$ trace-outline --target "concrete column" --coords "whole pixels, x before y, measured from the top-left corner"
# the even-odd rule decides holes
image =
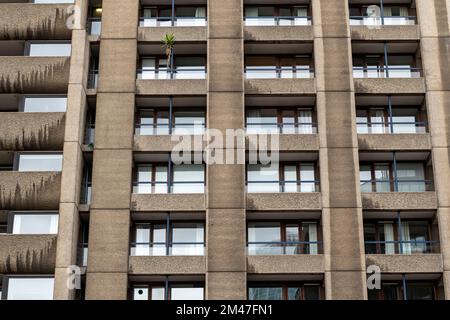
[[[59,224],[56,259],[55,278],[54,299],[61,300],[69,300],[74,299],[75,291],[67,286],[68,275],[67,270],[68,266],[76,265],[79,224],[79,213],[78,209],[83,165],[83,160],[81,147],[84,135],[84,124],[86,108],[86,92],[87,70],[89,63],[89,45],[85,29],[88,0],[77,0],[76,5],[80,10],[80,23],[75,24],[75,28],[72,32],[72,48],[69,83],[68,88],[68,102],[66,116],[66,123],[63,156],[63,164],[59,213]]]
[[[96,112],[96,133],[94,146],[92,204],[90,214],[89,251],[86,284],[86,299],[114,299],[123,300],[127,298],[130,210],[133,154],[134,109],[137,49],[137,33],[139,1],[103,0],[102,28],[99,63],[99,79]]]
[[[245,164],[216,164],[207,166],[207,201],[206,205],[207,243],[206,299],[246,299],[246,253],[245,246],[246,242],[245,193]],[[238,129],[244,127],[244,116],[243,47],[243,0],[209,0],[208,5],[208,65],[207,100],[208,128],[218,129],[225,133],[225,129]],[[237,149],[236,152],[245,152]]]
[[[359,168],[358,147],[355,120],[355,103],[352,73],[352,55],[349,23],[348,0],[312,0],[314,32],[314,46],[317,93],[317,107],[320,141],[320,171],[323,208],[322,216],[324,229],[325,279],[326,299],[367,299],[365,280],[365,265],[363,239],[362,207],[359,186]]]
[[[450,135],[450,114],[448,110],[450,103],[450,75],[448,71],[450,67],[450,21],[449,16],[450,2],[445,0],[417,0],[416,5],[421,34],[421,52],[425,79],[427,88],[426,101],[432,141],[432,152],[434,176],[434,183],[438,198],[438,220],[440,232],[440,245],[444,263],[444,282],[445,298],[450,300],[450,283],[449,279],[450,269],[450,236],[448,230],[450,230],[450,153],[449,149]]]

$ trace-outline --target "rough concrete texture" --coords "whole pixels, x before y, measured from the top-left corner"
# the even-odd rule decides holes
[[[291,255],[257,256],[247,256],[247,272],[250,274],[323,274],[325,270],[323,255],[305,255],[302,254],[298,255]]]
[[[134,211],[205,211],[205,194],[132,194],[131,199],[131,210]]]
[[[297,94],[300,92],[303,94],[315,94],[316,92],[315,79],[245,79],[245,90],[246,94],[262,94],[260,95],[269,94]]]
[[[423,78],[368,78],[364,79],[354,79],[355,90],[357,94],[422,94],[426,92],[425,82]]]
[[[60,194],[61,178],[61,174],[54,172],[0,172],[0,209],[9,210],[58,210]]]
[[[415,255],[366,255],[366,265],[375,265],[381,268],[381,273],[443,273],[443,267],[442,258],[441,254],[419,254]]]
[[[387,40],[394,41],[415,41],[420,39],[420,30],[418,25],[411,25],[387,26],[387,25],[380,28],[370,28],[366,26],[351,26],[351,32],[352,40],[377,41],[383,41]]]
[[[317,192],[312,193],[247,193],[247,210],[267,211],[276,210],[290,211],[313,210],[321,210],[322,208],[321,194]]]
[[[175,146],[179,143],[183,143],[183,145],[190,146],[190,150],[195,151],[200,151],[204,150],[205,143],[202,136],[184,135],[151,135],[145,136],[135,135],[134,138],[133,150],[140,152],[171,152]],[[199,139],[198,143],[194,142],[194,139]]]
[[[437,198],[435,192],[410,192],[412,193],[395,192],[385,193],[376,192],[372,193],[362,193],[363,209],[390,210],[433,210],[437,209]]]
[[[136,94],[143,95],[206,95],[206,80],[200,79],[190,79],[168,80],[157,80],[148,79],[144,80],[136,80]]]
[[[70,59],[63,57],[37,57],[15,56],[4,56],[0,58],[0,93],[53,93],[66,93],[68,84],[69,75]]]
[[[61,150],[63,145],[64,138],[65,118],[65,113],[27,113],[5,112],[1,114],[2,120],[0,123],[0,150],[49,150]]]
[[[133,275],[165,275],[169,274],[174,275],[186,275],[190,274],[195,275],[204,274],[206,270],[206,258],[203,256],[169,256],[171,257],[163,256],[131,256],[129,259],[129,273]]]
[[[0,274],[53,274],[55,266],[56,244],[56,235],[24,235],[0,234]]]
[[[223,208],[234,209],[245,208],[245,184],[236,185],[236,181],[245,181],[245,165],[235,165],[215,164],[208,166],[207,175],[207,185],[209,190],[215,190],[214,192],[210,191],[206,193],[206,204],[207,208],[218,209]]]
[[[403,151],[426,150],[431,150],[432,147],[431,142],[431,136],[427,133],[422,134],[358,134],[358,141],[360,150],[374,150]]]
[[[173,33],[177,41],[182,42],[190,41],[191,42],[206,42],[207,38],[207,27],[160,27],[156,28],[152,27],[138,27],[138,41],[153,42],[160,43],[165,34],[169,33]]]
[[[0,40],[9,40],[54,39],[71,39],[71,30],[67,28],[66,23],[70,13],[67,9],[70,4],[44,4],[0,3]]]
[[[127,273],[87,273],[86,278],[86,293],[85,300],[127,300],[127,295],[128,277]]]
[[[246,272],[208,272],[206,275],[206,300],[243,300],[247,299],[246,285],[247,281],[247,277]]]
[[[366,271],[336,271],[330,272],[326,271],[325,274],[325,296],[326,300],[367,300],[366,279]]]
[[[244,26],[244,37],[246,41],[311,41],[314,39],[313,34],[313,26]]]

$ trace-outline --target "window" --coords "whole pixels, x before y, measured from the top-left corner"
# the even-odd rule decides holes
[[[54,278],[37,278],[32,277],[28,278],[20,278],[12,277],[8,279],[7,290],[7,300],[53,300]]]
[[[35,172],[58,171],[62,171],[62,166],[63,154],[19,154],[18,159],[18,171],[23,172]]]
[[[136,172],[137,178],[134,190],[135,193],[204,193],[205,173],[205,169],[203,164],[181,165],[171,165],[170,169],[171,175],[168,175],[168,163],[155,163],[153,164],[138,164]]]
[[[434,253],[439,252],[438,247],[440,241],[432,241],[432,227],[430,221],[400,220],[400,226],[397,220],[388,220],[386,221],[366,221],[364,224],[364,230],[365,248],[366,254],[385,254],[389,255],[396,254],[415,254]]]
[[[381,289],[377,290],[376,289],[368,290],[368,299],[371,300],[437,300],[438,294],[437,286],[434,283],[426,281],[416,281],[406,280],[404,281],[383,281],[381,285]]]
[[[274,109],[276,108],[252,109],[247,110],[246,125],[248,135],[249,134],[260,134],[264,133],[271,134],[279,133],[284,134],[312,134],[317,133],[316,126],[313,119],[313,112],[311,108]]]
[[[88,19],[88,30],[89,34],[94,35],[100,35],[101,33],[101,26],[102,8],[100,7],[91,7],[90,9],[90,13]]]
[[[28,55],[36,57],[42,56],[40,57],[47,56],[62,56],[71,57],[71,43],[47,43],[35,42],[31,42],[28,46]]]
[[[25,97],[24,99],[23,112],[66,112],[67,106],[67,97]]]
[[[375,12],[366,5],[362,6],[354,6],[350,7],[350,25],[413,25],[416,23],[416,19],[414,10],[406,6],[392,6],[384,3],[383,7],[383,11],[380,9]],[[379,7],[379,3],[375,4]]]
[[[316,166],[314,163],[280,163],[279,166],[265,166],[258,164],[249,164],[247,167],[247,192],[251,193],[264,192],[318,192],[318,182]]]
[[[188,134],[203,134],[206,120],[205,112],[197,108],[183,108],[185,107],[172,110],[172,121],[169,121],[169,116],[170,112],[166,109],[147,109],[139,110],[137,117],[137,126],[136,133],[139,135],[166,135],[171,133],[179,135]]]
[[[12,234],[58,234],[58,225],[59,215],[50,213],[13,213],[13,223]]]
[[[381,134],[396,133],[394,134],[425,133],[427,130],[426,121],[426,115],[419,108],[405,107],[392,108],[392,114],[389,113],[389,108],[381,107],[373,107],[365,109],[357,109],[357,130],[359,134]]]
[[[251,283],[248,286],[248,300],[321,300],[321,285],[314,283],[299,283],[277,284]]]
[[[157,284],[145,285],[134,285],[132,289],[132,299],[135,300],[204,300],[204,289],[203,285],[199,284],[194,284],[162,283],[155,283]],[[166,288],[169,289],[166,296]]]
[[[167,222],[136,223],[133,230],[135,242],[132,244],[131,253],[132,256],[163,256],[170,255],[193,256],[204,255],[205,237],[204,222],[169,222],[169,228],[167,228]]]
[[[160,6],[156,7],[145,7],[142,11],[143,16],[140,23],[141,27],[156,27],[179,26],[206,26],[206,14],[207,12],[206,7],[200,6],[176,6],[174,14],[172,19],[172,8],[169,6]]]
[[[414,55],[410,54],[389,54],[386,56],[379,54],[366,54],[364,55],[353,55],[353,78],[360,78],[417,78],[421,77],[421,73],[420,69],[416,67],[416,59]],[[387,47],[387,44],[383,45]]]
[[[289,55],[281,56],[267,55],[261,56],[255,55],[245,56],[245,66],[246,76],[248,79],[281,78],[310,78],[314,77],[312,70],[312,58],[308,55]]]
[[[249,222],[247,227],[248,251],[248,255],[276,255],[285,254],[289,255],[296,254],[318,254],[319,250],[318,233],[318,222],[294,222]]]
[[[284,26],[301,26],[310,25],[311,23],[310,15],[308,7],[304,6],[245,6],[245,26],[273,26],[277,25]]]
[[[173,68],[170,68],[166,57],[145,57],[141,59],[141,69],[138,75],[138,79],[204,79],[206,72],[206,58],[203,56],[176,56],[174,59]]]

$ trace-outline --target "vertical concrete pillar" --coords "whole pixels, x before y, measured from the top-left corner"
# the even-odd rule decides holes
[[[246,236],[245,227],[246,223],[245,214],[245,164],[219,164],[209,165],[207,169],[207,240],[206,299],[246,299]],[[244,126],[243,37],[243,0],[209,0],[208,5],[208,46],[207,50],[208,60],[207,99],[208,129],[220,129],[224,134],[226,129],[238,129]],[[244,152],[244,150],[235,149],[236,152]]]
[[[445,298],[450,300],[450,236],[448,231],[450,227],[450,153],[449,149],[450,135],[450,115],[448,111],[450,103],[450,75],[448,71],[450,67],[450,18],[448,14],[450,9],[450,2],[445,0],[417,0],[416,4],[421,36],[421,52],[427,89],[426,100],[432,143],[432,152],[434,176],[434,183],[438,198],[438,220],[440,232],[440,244],[444,262],[444,280]]]
[[[92,201],[90,214],[89,251],[86,284],[86,299],[120,299],[127,299],[129,243],[130,206],[133,152],[132,153],[133,140],[137,43],[137,31],[139,7],[139,0],[103,0],[102,27],[99,62],[99,79],[96,110],[96,132],[94,148]]]
[[[314,47],[317,89],[317,105],[320,141],[320,172],[322,184],[324,243],[325,263],[325,279],[326,299],[367,299],[365,280],[365,263],[364,259],[362,209],[359,185],[359,170],[358,149],[355,120],[355,103],[352,73],[352,55],[349,22],[348,0],[312,0],[314,32]]]
[[[67,283],[68,275],[67,268],[76,264],[79,221],[79,213],[78,209],[83,165],[83,160],[81,147],[84,135],[84,123],[86,108],[86,94],[87,68],[89,64],[89,45],[85,29],[88,0],[77,0],[75,4],[79,10],[79,23],[75,23],[75,28],[72,32],[72,48],[70,74],[68,88],[68,102],[66,116],[66,123],[63,156],[63,162],[59,216],[59,224],[56,259],[55,278],[54,299],[63,300],[74,299],[75,289],[70,289]]]

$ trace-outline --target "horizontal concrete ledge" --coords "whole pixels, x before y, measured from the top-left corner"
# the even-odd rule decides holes
[[[284,255],[262,256],[247,256],[247,272],[250,274],[294,274],[305,273],[309,274],[320,273],[324,273],[324,255],[305,255],[301,254],[299,255]]]
[[[17,56],[4,56],[0,58],[0,93],[50,93],[54,94],[67,92],[70,66],[70,58],[66,57],[39,57]]]
[[[205,144],[203,141],[203,136],[192,136],[162,135],[149,135],[145,136],[135,135],[134,138],[134,151],[138,151],[167,152],[171,152],[176,145],[180,143],[180,141],[190,141],[191,149],[193,151],[203,151]],[[197,146],[197,143],[194,143],[194,139],[199,139],[199,146]],[[183,146],[186,142],[183,142]],[[188,140],[181,140],[186,139]]]
[[[355,78],[354,80],[355,92],[359,94],[365,93],[368,94],[408,94],[415,93],[420,94],[426,92],[425,80],[422,78]]]
[[[131,210],[134,211],[205,211],[205,194],[132,194],[131,199]]]
[[[420,40],[420,30],[418,25],[410,25],[386,26],[375,27],[361,26],[351,26],[351,32],[352,40],[401,40],[405,41],[412,40]]]
[[[319,138],[317,134],[278,134],[279,142],[279,151],[319,151]],[[246,148],[249,149],[249,141],[260,141],[258,140],[251,140],[256,138],[257,135],[248,135],[246,139]],[[270,143],[270,138],[267,142]]]
[[[41,273],[46,274],[53,274],[54,272],[56,255],[56,235],[22,235],[0,234],[0,274],[37,274]]]
[[[136,90],[137,94],[142,95],[206,95],[206,80],[202,79],[190,79],[168,80],[156,80],[153,79],[149,80],[136,80]]]
[[[19,172],[14,171],[10,172],[0,172],[0,209],[7,210],[58,210],[59,206],[61,179],[61,173],[57,172]]]
[[[195,26],[191,27],[138,27],[138,41],[147,42],[154,42],[161,43],[161,39],[168,33],[173,33],[175,37],[177,42],[206,42],[207,38],[207,27]]]
[[[71,39],[72,30],[67,28],[66,23],[68,17],[70,13],[66,10],[70,4],[43,4],[21,3],[0,3],[0,40],[19,40],[42,39]]]
[[[413,192],[409,193],[403,192],[397,192],[379,193],[376,192],[372,193],[362,193],[362,199],[363,209],[390,210],[432,210],[437,209],[437,197],[436,192]]]
[[[274,210],[287,210],[291,211],[296,210],[298,211],[303,210],[322,210],[321,199],[321,193],[317,192],[313,193],[247,193],[247,210],[263,211]]]
[[[431,137],[429,133],[425,133],[421,134],[358,134],[358,141],[360,150],[394,150],[398,151],[423,150],[431,150],[432,146],[431,141]]]
[[[64,141],[65,119],[65,113],[35,113],[13,112],[6,112],[1,114],[2,121],[0,121],[0,150],[62,150]]]
[[[244,26],[244,37],[246,41],[311,41],[314,39],[313,32],[313,26]]]
[[[419,254],[417,255],[366,255],[366,266],[375,265],[380,267],[383,273],[443,273],[443,262],[441,254]]]
[[[248,94],[300,94],[311,95],[316,94],[316,90],[315,79],[245,79],[245,93]]]
[[[173,275],[180,274],[204,274],[206,271],[206,258],[203,256],[130,256],[129,261],[129,273],[133,275],[165,275],[169,274]]]

